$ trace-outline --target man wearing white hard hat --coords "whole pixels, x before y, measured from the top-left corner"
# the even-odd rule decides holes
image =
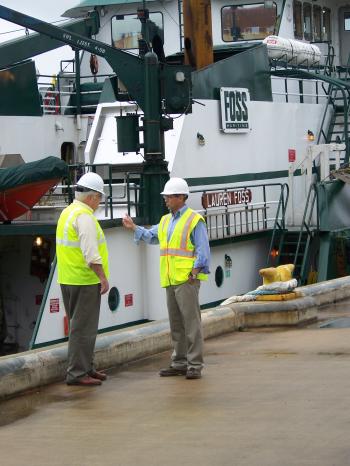
[[[104,194],[103,187],[103,180],[98,174],[90,172],[83,175],[78,181],[75,196],[73,203],[63,210],[58,221],[56,233],[56,249],[58,273],[58,283],[60,283],[64,304],[69,324],[68,363],[66,381],[68,385],[94,386],[99,385],[106,379],[106,374],[95,369],[93,363],[93,356],[98,327],[101,299],[101,295],[107,292],[109,288],[108,250],[103,231],[93,213],[98,207]]]
[[[188,379],[200,379],[203,365],[203,340],[201,324],[201,315],[198,296],[201,281],[207,280],[209,269],[210,251],[206,225],[202,216],[188,207],[186,203],[189,193],[188,183],[183,178],[171,178],[165,185],[162,194],[170,213],[162,217],[159,224],[147,229],[136,225],[127,214],[122,221],[125,227],[134,231],[136,243],[142,240],[150,244],[160,244],[160,285],[166,289],[167,303],[171,333],[174,349],[169,367],[160,370],[159,375],[163,377],[184,375]]]

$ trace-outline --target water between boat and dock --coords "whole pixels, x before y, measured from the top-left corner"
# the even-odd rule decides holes
[[[3,464],[10,465],[126,465],[176,465],[180,464],[225,465],[343,465],[348,464],[350,449],[348,439],[348,429],[350,414],[347,404],[349,390],[350,336],[350,300],[323,307],[319,312],[319,322],[303,328],[265,328],[233,333],[206,341],[206,366],[201,380],[187,380],[183,377],[159,378],[157,371],[168,363],[169,353],[165,352],[109,371],[109,378],[101,388],[68,387],[61,382],[0,403],[0,444]]]

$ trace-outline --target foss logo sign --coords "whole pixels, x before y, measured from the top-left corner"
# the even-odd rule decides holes
[[[242,133],[250,131],[249,114],[249,105],[250,99],[249,90],[244,88],[220,88],[221,111],[222,123],[222,128],[223,132],[232,133]]]

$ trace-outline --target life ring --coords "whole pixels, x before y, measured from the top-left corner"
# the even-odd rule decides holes
[[[90,59],[90,69],[92,74],[95,75],[99,72],[98,71],[99,65],[97,56],[95,54],[91,54]]]

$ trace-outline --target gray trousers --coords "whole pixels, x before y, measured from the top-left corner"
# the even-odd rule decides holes
[[[72,381],[81,378],[93,370],[93,357],[96,338],[97,334],[101,300],[100,289],[100,284],[80,286],[74,285],[61,285],[63,300],[69,324],[68,361],[67,374],[66,381]]]
[[[201,315],[198,296],[199,295],[200,281],[195,279],[194,283],[187,282],[183,284],[174,286],[170,286],[166,288],[167,303],[171,333],[174,348],[171,366],[177,368],[192,367],[201,369],[203,365],[203,340],[201,322]]]

